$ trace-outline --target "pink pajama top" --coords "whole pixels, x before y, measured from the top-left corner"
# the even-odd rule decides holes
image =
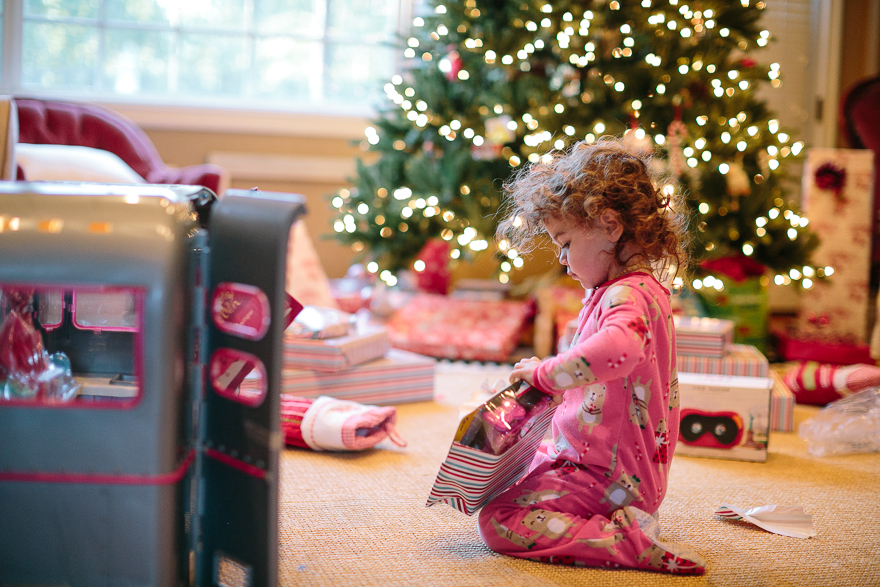
[[[542,362],[535,372],[535,385],[549,394],[564,394],[552,422],[553,446],[546,449],[548,457],[579,464],[625,488],[635,499],[633,505],[650,512],[656,511],[666,492],[668,470],[676,442],[679,423],[679,406],[674,327],[668,292],[651,274],[635,271],[607,282],[588,292],[578,319],[578,325],[571,349]]]

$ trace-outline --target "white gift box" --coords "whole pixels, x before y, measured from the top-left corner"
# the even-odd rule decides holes
[[[748,377],[692,373],[679,373],[680,428],[675,453],[681,455],[764,462],[767,458],[767,447],[769,438],[772,379],[765,377]]]

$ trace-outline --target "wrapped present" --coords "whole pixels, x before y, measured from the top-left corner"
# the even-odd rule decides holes
[[[396,349],[391,349],[381,358],[360,364],[346,370],[334,372],[287,368],[283,369],[281,389],[282,393],[303,397],[314,398],[324,395],[340,399],[375,405],[386,405],[433,400],[435,359]]]
[[[393,315],[386,325],[389,331],[391,346],[428,356],[458,360],[471,360],[489,362],[504,362],[515,349],[521,333],[532,313],[531,303],[522,301],[493,301],[461,299],[431,294],[417,294],[402,308]]]
[[[812,328],[802,331],[793,330],[789,332],[777,331],[773,333],[777,343],[777,354],[786,361],[811,361],[838,364],[874,363],[870,350],[870,346],[866,343],[857,342],[853,336],[839,337],[824,334],[821,328]]]
[[[302,338],[286,333],[284,338],[283,361],[284,368],[295,369],[306,369],[325,372],[338,372],[384,356],[390,347],[388,333],[383,326],[362,326],[352,334],[335,338],[315,339]]]
[[[745,377],[711,374],[679,373],[680,413],[679,439],[675,449],[676,455],[682,455],[765,462],[767,458],[767,451],[770,427],[770,415],[772,380],[767,377]]]
[[[814,266],[820,269],[827,266],[833,267],[833,273],[828,280],[818,282],[802,293],[801,310],[798,317],[798,330],[806,332],[820,323],[826,339],[851,337],[856,344],[867,343],[869,306],[872,302],[869,291],[873,221],[873,151],[861,149],[812,148],[808,150],[802,182],[803,207],[810,219],[810,228],[819,236],[819,244],[812,256]]]
[[[733,341],[734,321],[716,318],[674,316],[675,328],[678,354],[715,357],[724,357],[727,353],[728,347]]]
[[[713,357],[693,355],[680,355],[677,359],[677,367],[679,372],[710,373],[725,375],[760,377],[768,377],[769,361],[755,346],[740,344],[730,344],[726,355],[722,357]]]
[[[769,308],[768,290],[769,280],[766,276],[757,277],[753,276],[743,280],[729,279],[721,291],[704,287],[699,292],[707,316],[731,321],[734,325],[732,338],[734,342],[753,345],[762,350],[766,348]]]
[[[429,494],[426,506],[444,503],[470,516],[512,485],[526,473],[550,424],[557,405],[550,396],[525,384],[517,383],[500,391],[462,418],[446,458],[442,464]]]
[[[296,338],[315,339],[324,339],[342,337],[350,334],[356,326],[356,317],[352,314],[339,309],[315,306],[306,306],[301,308],[292,321],[285,330],[285,334]]]
[[[792,391],[784,381],[781,375],[775,371],[771,369],[770,376],[773,381],[773,386],[771,390],[770,423],[770,427],[772,431],[785,432],[792,432],[794,428],[793,410],[796,402],[794,393]]]

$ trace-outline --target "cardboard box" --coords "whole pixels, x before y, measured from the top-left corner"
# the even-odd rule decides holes
[[[691,373],[679,373],[680,425],[676,454],[681,455],[764,462],[766,460],[770,426],[770,411],[772,379],[765,377],[748,377]]]

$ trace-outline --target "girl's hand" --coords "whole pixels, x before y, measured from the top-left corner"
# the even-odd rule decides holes
[[[519,380],[525,381],[530,385],[534,385],[534,370],[541,364],[541,360],[537,357],[533,356],[533,357],[521,360],[515,364],[509,378],[510,382],[514,383]]]

